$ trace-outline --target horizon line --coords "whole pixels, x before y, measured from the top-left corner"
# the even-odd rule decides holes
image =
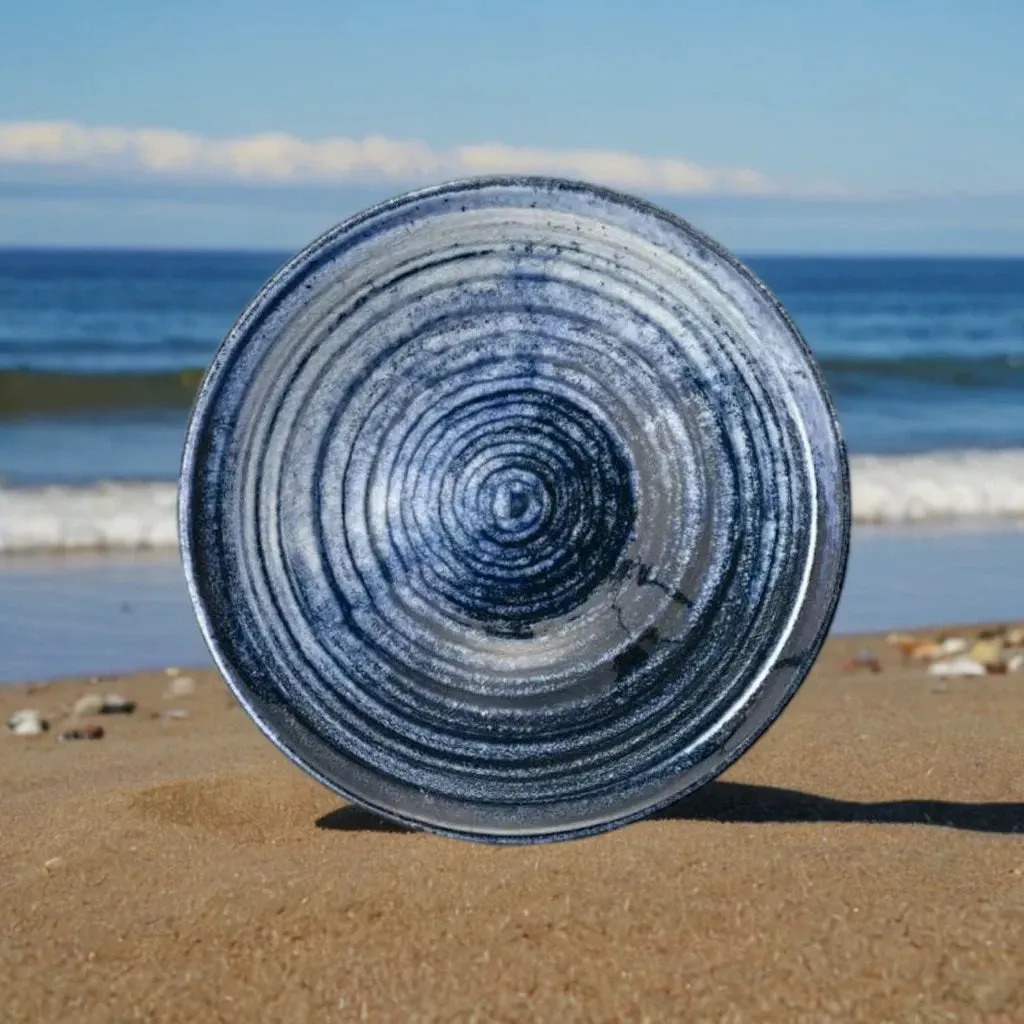
[[[158,244],[128,245],[113,243],[7,243],[0,241],[0,254],[41,253],[118,253],[140,255],[172,255],[277,256],[289,258],[302,252],[310,243],[305,243],[299,247],[206,245],[166,245]],[[940,250],[903,250],[897,249],[865,250],[797,249],[757,250],[726,246],[728,251],[745,259],[833,259],[838,260],[861,259],[893,260],[906,259],[935,260],[1017,261],[1024,260],[1024,248],[1019,252],[995,252]]]

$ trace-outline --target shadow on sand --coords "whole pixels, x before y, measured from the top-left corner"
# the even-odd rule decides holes
[[[847,823],[927,825],[977,832],[1003,834],[1024,833],[1024,803],[966,803],[925,800],[909,800],[863,803],[829,798],[782,788],[730,782],[712,782],[681,802],[653,816],[652,820],[695,821],[716,821],[726,823]],[[358,807],[346,805],[323,816],[316,821],[317,828],[344,831],[402,833],[410,830],[382,819]]]
[[[788,789],[731,782],[713,782],[686,799],[654,816],[655,820],[708,820],[737,823],[850,823],[928,825],[978,832],[1011,834],[1024,831],[1024,803],[967,803],[926,800],[906,800],[863,803],[829,798]]]

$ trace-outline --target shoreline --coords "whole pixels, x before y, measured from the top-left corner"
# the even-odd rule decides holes
[[[213,663],[200,633],[188,596],[176,550],[167,552],[95,553],[0,558],[0,687],[28,678],[41,679],[130,672],[170,664],[209,666]],[[854,527],[846,582],[832,629],[833,637],[884,630],[923,629],[942,622],[978,623],[1024,618],[1024,592],[1014,567],[1024,565],[1024,529],[932,530],[924,528]]]
[[[300,772],[263,737],[213,670],[190,672],[187,687],[163,672],[0,688],[0,714],[33,704],[54,720],[42,736],[0,736],[0,777],[6,812],[0,847],[6,870],[0,905],[5,922],[6,1019],[97,1022],[132,1017],[174,1022],[201,1020],[592,1020],[909,1020],[1017,1021],[1024,1010],[1024,866],[1024,784],[1018,744],[1024,725],[1024,672],[939,680],[876,634],[830,638],[806,683],[767,733],[724,775],[666,812],[606,835],[537,847],[488,847],[404,830],[352,806]],[[137,704],[133,713],[62,718],[81,697],[115,695]],[[57,741],[60,731],[100,725],[100,740]],[[878,660],[877,671],[862,662],[864,648]]]

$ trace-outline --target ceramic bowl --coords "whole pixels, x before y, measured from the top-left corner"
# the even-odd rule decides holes
[[[723,249],[676,216],[634,198],[573,181],[509,177],[457,182],[402,195],[356,215],[311,244],[268,282],[229,333],[204,378],[188,429],[180,487],[181,542],[188,585],[202,631],[227,682],[266,735],[306,771],[347,799],[412,827],[491,842],[532,842],[582,836],[625,824],[678,800],[732,764],[778,715],[809,671],[827,633],[840,592],[848,552],[850,505],[845,449],[822,378],[799,332],[768,289]]]

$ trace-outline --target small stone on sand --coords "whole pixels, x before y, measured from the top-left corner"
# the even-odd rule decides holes
[[[60,734],[59,741],[91,740],[98,740],[102,739],[104,735],[104,728],[95,724],[77,729],[68,730]]]
[[[1002,645],[994,640],[978,640],[971,648],[968,654],[969,658],[984,666],[992,665],[1001,662]]]
[[[938,661],[930,665],[927,670],[929,674],[940,678],[975,677],[986,675],[986,667],[969,657],[963,656],[945,661]]]
[[[952,636],[941,639],[938,643],[939,650],[942,656],[949,656],[964,653],[968,648],[969,644],[965,638],[957,636]]]
[[[49,725],[37,709],[21,709],[10,716],[7,722],[7,728],[16,735],[23,736],[29,736],[38,735],[48,730]]]
[[[137,706],[136,701],[131,701],[117,695],[109,695],[103,699],[100,711],[101,714],[109,715],[116,714],[133,714]]]
[[[927,641],[916,644],[906,652],[912,660],[919,661],[933,661],[942,657],[944,653],[941,644],[933,641]]]

